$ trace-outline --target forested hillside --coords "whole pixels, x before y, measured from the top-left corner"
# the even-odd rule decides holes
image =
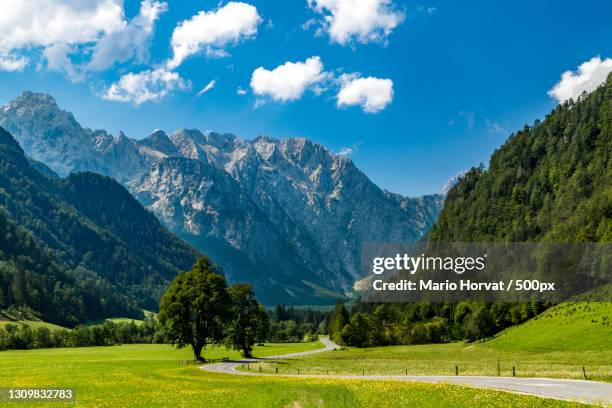
[[[148,213],[124,188],[111,179],[91,173],[74,174],[66,179],[60,179],[50,174],[42,174],[33,167],[11,135],[0,128],[0,227],[2,235],[0,243],[0,308],[28,306],[50,321],[69,325],[92,318],[115,315],[138,316],[142,313],[140,308],[155,308],[167,283],[178,271],[188,269],[196,257],[197,252],[164,229],[152,214]]]
[[[538,121],[513,135],[492,155],[488,169],[483,166],[471,169],[448,193],[441,215],[427,238],[434,242],[612,242],[612,166],[609,159],[612,149],[612,74],[605,84],[590,94],[583,94],[576,102],[570,101],[556,107],[542,122]],[[466,301],[455,304],[423,302],[411,304],[387,304],[357,303],[349,311],[339,304],[332,316],[329,328],[333,338],[346,344],[357,346],[443,342],[458,340],[472,341],[489,337],[508,327],[517,325],[539,314],[551,304],[539,303],[489,303]]]
[[[606,83],[590,94],[581,96],[577,102],[570,101],[556,107],[542,122],[536,121],[532,127],[526,127],[509,138],[507,142],[492,155],[488,169],[472,168],[448,194],[438,222],[434,226],[429,236],[432,241],[501,241],[512,242],[535,241],[560,242],[612,242],[612,166],[609,158],[612,153],[612,75]]]

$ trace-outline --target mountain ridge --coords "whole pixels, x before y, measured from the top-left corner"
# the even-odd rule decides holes
[[[121,133],[114,137],[105,131],[82,128],[72,114],[60,110],[51,96],[25,92],[0,110],[0,126],[6,127],[25,143],[27,153],[64,177],[74,171],[93,171],[115,178],[124,185],[166,225],[197,248],[222,262],[228,276],[255,282],[257,292],[266,302],[301,303],[328,303],[334,300],[311,291],[313,287],[322,287],[342,297],[351,292],[353,283],[360,278],[360,244],[368,240],[407,242],[420,239],[434,222],[444,200],[440,194],[410,199],[379,188],[346,157],[333,153],[320,144],[305,138],[278,139],[266,136],[245,140],[231,134],[180,129],[169,135],[159,129],[141,140],[130,139]],[[199,180],[189,179],[186,166],[182,171],[177,158],[196,160],[209,166],[198,166]],[[233,195],[239,197],[240,222],[232,223],[230,207]],[[288,256],[300,260],[288,267],[283,259],[270,262],[283,247]],[[216,186],[215,197],[209,195],[203,180]],[[191,191],[169,179],[180,179],[191,186]],[[270,248],[253,244],[254,240],[270,244]],[[232,258],[242,258],[249,262],[233,262]],[[239,253],[240,257],[226,255],[228,251]],[[78,154],[79,160],[68,157]]]

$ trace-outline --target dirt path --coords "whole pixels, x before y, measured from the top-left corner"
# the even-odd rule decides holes
[[[446,383],[529,394],[549,398],[578,401],[586,403],[608,406],[612,404],[612,384],[592,381],[540,378],[500,377],[478,376],[424,376],[404,375],[400,376],[382,375],[276,375],[286,377],[315,378],[329,378],[367,380],[385,380],[408,381],[430,383]],[[273,374],[267,374],[254,371],[238,371],[237,368],[246,363],[264,361],[275,359],[297,357],[329,351],[339,347],[334,342],[327,338],[319,339],[326,347],[309,351],[262,358],[243,359],[243,360],[201,366],[200,368],[207,371],[234,375],[251,376],[276,376]]]

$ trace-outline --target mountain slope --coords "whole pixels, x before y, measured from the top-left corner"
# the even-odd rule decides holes
[[[188,269],[197,256],[197,252],[164,229],[153,215],[149,213],[121,186],[109,178],[89,173],[74,174],[65,179],[44,175],[33,168],[17,143],[7,132],[0,128],[0,206],[9,221],[15,224],[34,240],[34,245],[48,254],[61,269],[73,272],[75,276],[84,281],[94,279],[102,286],[107,286],[142,307],[155,308],[162,291],[167,283],[178,271]]]
[[[545,119],[512,135],[505,144],[493,154],[488,169],[473,167],[449,193],[439,219],[428,236],[435,241],[506,241],[511,242],[534,241],[567,242],[612,242],[612,165],[610,159],[612,152],[612,74],[606,83],[588,95],[584,95],[576,102],[568,102],[555,108]]]
[[[306,302],[316,302],[311,293],[310,287],[303,281],[314,267],[324,268],[313,253],[307,266],[295,250],[276,230],[259,208],[255,205],[231,176],[218,168],[197,160],[182,158],[171,158],[155,164],[149,172],[129,184],[130,188],[136,196],[174,231],[186,240],[214,257],[215,261],[224,266],[224,272],[231,281],[247,281],[253,284],[259,293],[265,293],[264,298],[268,303],[282,302],[287,296],[298,296]],[[272,286],[283,287],[279,293],[265,291]],[[321,284],[320,278],[310,276],[315,282]]]
[[[523,352],[528,351],[538,352],[557,351],[599,351],[609,349],[610,340],[612,336],[612,324],[610,320],[612,316],[612,302],[568,302],[553,307],[534,318],[518,326],[506,329],[493,339],[484,343],[484,346],[507,351],[514,350]]]
[[[366,241],[393,241],[408,242],[420,239],[434,222],[444,199],[439,195],[409,198],[386,192],[371,182],[347,157],[336,155],[320,145],[303,138],[277,139],[265,137],[245,141],[233,135],[182,129],[169,135],[159,130],[142,140],[131,139],[120,133],[116,138],[105,131],[82,128],[71,114],[61,110],[49,95],[25,93],[0,109],[0,124],[14,133],[18,141],[24,142],[26,153],[46,164],[62,177],[73,171],[90,170],[115,178],[122,183],[169,228],[221,263],[231,280],[238,279],[255,283],[258,287],[257,294],[265,303],[328,303],[352,290],[353,283],[362,277],[359,265],[361,244]]]

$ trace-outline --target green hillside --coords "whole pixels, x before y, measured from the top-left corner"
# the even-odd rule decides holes
[[[32,328],[45,327],[51,330],[59,330],[66,329],[65,327],[46,322],[42,321],[26,320],[8,321],[2,320],[0,323],[0,328],[9,324],[18,325],[26,325]]]
[[[410,374],[415,375],[454,375],[457,366],[460,375],[512,376],[514,366],[514,375],[521,377],[542,377],[583,379],[585,371],[589,380],[612,382],[612,350],[610,343],[612,336],[612,325],[609,320],[612,315],[612,303],[575,302],[562,304],[551,308],[544,313],[520,325],[504,330],[492,339],[483,342],[434,344],[359,348],[349,348],[343,351],[323,353],[303,358],[266,362],[263,367],[264,372],[295,373],[298,369],[304,374],[337,374],[358,375],[362,373],[388,375]]]
[[[612,242],[612,167],[610,160],[612,149],[612,74],[605,83],[590,94],[581,96],[577,102],[570,101],[556,107],[542,122],[538,121],[510,136],[506,143],[492,154],[488,168],[472,168],[448,194],[439,219],[430,233],[430,240],[438,242],[497,242],[501,241],[514,242],[537,241],[560,242]]]
[[[538,316],[518,326],[507,329],[493,339],[482,344],[481,347],[488,347],[505,351],[515,350],[520,351],[544,352],[557,351],[593,351],[610,350],[612,341],[612,302],[572,302],[558,305],[549,309]]]
[[[153,215],[144,209],[125,189],[112,179],[91,173],[74,174],[65,179],[60,179],[51,174],[43,174],[33,167],[18,144],[8,132],[0,127],[0,310],[22,313],[20,318],[7,320],[37,320],[30,317],[69,327],[88,320],[120,316],[132,318],[143,318],[142,308],[156,308],[165,286],[178,272],[189,268],[198,255],[197,251],[166,230]]]

